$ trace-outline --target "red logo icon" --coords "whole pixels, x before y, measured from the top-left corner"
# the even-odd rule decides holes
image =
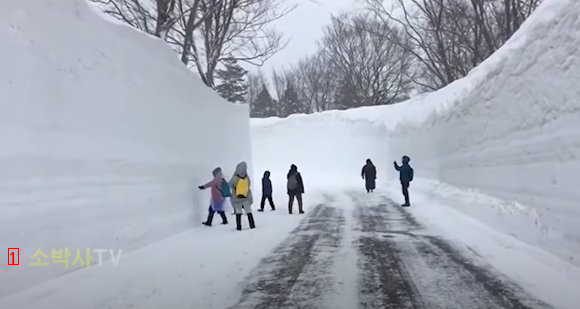
[[[19,265],[19,248],[8,248],[8,265]]]

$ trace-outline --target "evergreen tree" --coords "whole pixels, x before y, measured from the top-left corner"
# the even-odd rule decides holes
[[[269,93],[265,84],[262,84],[262,89],[257,97],[255,102],[252,102],[250,116],[254,118],[262,118],[275,116],[276,112],[273,99]]]
[[[225,99],[234,103],[244,103],[248,88],[248,86],[244,78],[247,73],[235,60],[224,61],[224,69],[218,69],[216,72],[216,77],[222,81],[216,88],[216,91]]]
[[[295,114],[303,112],[303,110],[298,98],[298,95],[294,87],[293,83],[288,82],[284,93],[281,98],[280,103],[280,116],[286,117],[292,114]]]

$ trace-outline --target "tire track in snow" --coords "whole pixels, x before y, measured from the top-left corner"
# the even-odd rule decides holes
[[[321,302],[323,296],[333,285],[334,280],[331,267],[336,253],[339,249],[343,237],[345,220],[342,210],[324,205],[320,205],[311,211],[299,226],[290,235],[283,243],[278,246],[270,256],[262,260],[257,268],[246,281],[248,282],[243,289],[240,301],[231,308],[320,308],[324,305]]]
[[[360,239],[355,243],[359,252],[359,266],[360,270],[359,287],[360,308],[472,308],[476,309],[501,308],[521,309],[526,308],[550,308],[545,304],[536,300],[525,293],[518,287],[502,276],[469,259],[444,240],[428,234],[414,219],[409,213],[385,198],[382,203],[364,198],[360,195],[351,195],[357,207],[353,213],[359,224]]]

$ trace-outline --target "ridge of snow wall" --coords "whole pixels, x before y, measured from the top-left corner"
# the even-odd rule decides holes
[[[107,22],[82,0],[39,0],[35,1],[9,1],[3,4],[0,14],[0,71],[0,212],[0,241],[4,248],[20,248],[20,267],[0,265],[0,275],[7,284],[0,286],[0,297],[64,274],[79,266],[66,269],[60,263],[46,267],[28,266],[35,249],[41,249],[51,257],[51,249],[70,249],[74,259],[76,249],[94,248],[121,249],[128,252],[197,225],[208,206],[209,192],[199,193],[198,185],[211,179],[211,170],[220,165],[226,177],[231,175],[237,162],[245,159],[251,167],[250,133],[247,107],[228,103],[194,77],[163,42],[123,25]]]

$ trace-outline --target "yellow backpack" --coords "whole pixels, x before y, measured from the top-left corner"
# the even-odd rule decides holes
[[[244,198],[248,197],[249,189],[249,180],[247,177],[243,178],[239,177],[235,187],[235,191],[236,197],[240,198]]]

